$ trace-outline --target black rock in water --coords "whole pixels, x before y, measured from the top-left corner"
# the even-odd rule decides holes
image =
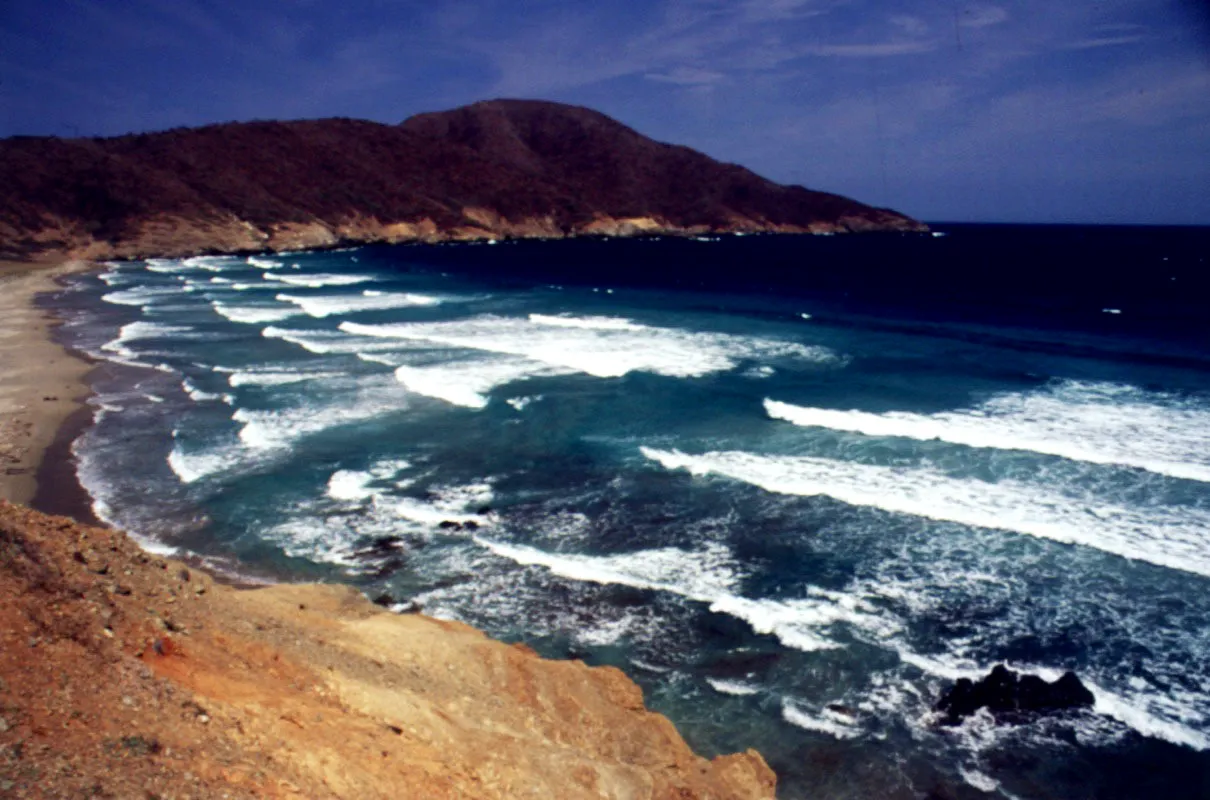
[[[956,725],[982,708],[987,708],[999,722],[1014,722],[1027,715],[1053,713],[1069,709],[1091,707],[1096,699],[1074,673],[1068,671],[1052,684],[1035,675],[1020,675],[1002,665],[996,665],[988,676],[976,683],[964,677],[944,692],[936,707],[946,714],[942,724]]]

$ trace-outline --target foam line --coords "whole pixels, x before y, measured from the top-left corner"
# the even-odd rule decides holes
[[[1079,501],[1043,486],[1007,480],[992,483],[971,479],[956,479],[930,469],[902,469],[807,457],[759,455],[740,451],[716,452],[694,455],[642,447],[642,454],[670,470],[685,469],[695,475],[719,475],[748,483],[776,493],[805,496],[825,495],[852,505],[979,527],[1004,530],[1086,547],[1179,570],[1210,576],[1210,513],[1187,507],[1149,507],[1133,508]]]
[[[624,319],[597,317],[553,317],[535,314],[523,319],[487,316],[444,322],[367,325],[344,321],[339,329],[351,334],[397,341],[401,350],[411,343],[479,350],[529,359],[555,368],[572,370],[603,378],[618,377],[641,370],[673,377],[695,377],[735,368],[742,360],[782,358],[818,363],[837,363],[837,357],[825,348],[774,340],[637,325]]]
[[[787,699],[782,700],[782,717],[791,724],[801,728],[815,732],[824,733],[840,739],[851,739],[861,734],[860,730],[839,721],[835,715],[829,715],[826,711],[818,714],[812,713],[800,703]]]
[[[262,277],[268,281],[274,281],[307,288],[317,288],[354,285],[375,280],[374,276],[342,273],[328,274],[294,274],[265,272]]]
[[[266,338],[276,338],[293,343],[312,353],[321,355],[336,354],[356,354],[360,356],[366,353],[395,351],[399,349],[399,345],[392,341],[371,337],[353,336],[337,331],[287,329],[269,325],[261,333]]]
[[[305,313],[315,318],[372,311],[391,310],[421,306],[434,306],[442,303],[441,299],[433,296],[414,293],[386,293],[367,291],[360,295],[316,296],[312,297],[284,294],[277,294],[276,300],[295,304]]]
[[[752,696],[760,693],[760,689],[741,682],[722,679],[707,678],[706,681],[714,690],[720,693],[735,696]]]
[[[469,408],[483,409],[489,402],[487,394],[494,387],[533,377],[567,374],[570,370],[561,370],[522,358],[496,358],[492,359],[464,360],[429,366],[400,366],[395,371],[396,379],[410,391]]]
[[[253,410],[242,408],[235,411],[231,418],[242,425],[238,437],[248,449],[266,451],[288,451],[295,442],[308,436],[331,429],[375,418],[407,408],[402,390],[393,391],[393,382],[374,379],[361,381],[344,392],[338,402],[329,405],[315,404],[276,410]]]
[[[335,372],[314,372],[292,369],[281,368],[237,371],[229,373],[227,380],[230,386],[234,387],[249,386],[275,386],[286,385],[305,381],[341,377],[343,373]]]
[[[476,536],[473,541],[497,555],[519,564],[540,566],[564,578],[585,582],[625,585],[635,588],[666,592],[709,605],[710,611],[731,615],[746,622],[758,633],[774,635],[787,647],[805,651],[833,649],[839,646],[827,634],[833,625],[845,623],[877,638],[893,635],[899,628],[895,623],[879,616],[877,611],[853,595],[808,588],[808,597],[783,600],[749,599],[733,593],[739,581],[739,569],[728,548],[712,542],[693,552],[670,547],[609,556],[551,553],[527,546],[504,543]]]
[[[152,304],[156,299],[181,295],[181,289],[176,285],[167,287],[140,286],[108,293],[102,296],[102,301],[112,304],[140,307],[145,307]]]
[[[230,305],[216,301],[212,306],[217,313],[231,321],[243,324],[259,324],[284,321],[301,313],[298,309],[287,306],[278,306],[274,307],[264,306]]]
[[[972,447],[1028,451],[1092,463],[1133,467],[1173,477],[1210,482],[1210,410],[1170,395],[1117,384],[1061,381],[1041,391],[1001,394],[972,409],[927,415],[904,412],[873,413],[797,406],[767,398],[763,403],[769,416],[799,425],[855,432],[871,436],[902,437],[925,441],[934,439]]]
[[[177,444],[167,458],[169,466],[183,483],[190,484],[202,479],[228,470],[240,464],[245,460],[241,447],[219,447],[211,449],[188,451]]]

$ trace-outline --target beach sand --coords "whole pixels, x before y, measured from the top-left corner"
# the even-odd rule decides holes
[[[55,441],[59,429],[72,414],[80,409],[89,391],[85,378],[92,366],[52,341],[51,334],[57,322],[51,315],[35,306],[36,295],[57,289],[56,279],[65,275],[94,268],[93,263],[73,261],[54,265],[11,262],[0,262],[0,499],[29,504],[38,492],[37,475],[47,450]]]

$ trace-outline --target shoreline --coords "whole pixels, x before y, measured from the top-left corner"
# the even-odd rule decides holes
[[[98,786],[117,796],[341,797],[398,795],[505,800],[522,794],[590,800],[604,796],[774,798],[777,777],[756,750],[707,759],[695,754],[668,719],[647,709],[640,688],[615,667],[588,667],[582,661],[545,659],[524,645],[507,645],[463,624],[381,610],[353,586],[316,584],[238,585],[201,564],[158,557],[118,530],[96,526],[90,499],[76,476],[71,444],[92,420],[87,377],[96,365],[55,340],[59,319],[36,302],[62,276],[95,268],[93,264],[21,265],[0,262],[0,457],[0,503],[0,595],[12,600],[0,605],[0,790],[22,796],[91,794]]]
[[[92,392],[86,378],[95,366],[55,340],[55,331],[62,321],[36,302],[41,295],[58,290],[60,277],[96,269],[94,262],[68,261],[53,264],[0,261],[0,400],[0,499],[72,515],[83,522],[95,522],[90,504],[71,467],[71,442],[83,429],[92,414],[85,401]]]

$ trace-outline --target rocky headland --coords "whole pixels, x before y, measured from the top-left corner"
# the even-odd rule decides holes
[[[668,719],[645,710],[639,688],[617,669],[541,659],[526,647],[495,642],[465,625],[384,611],[347,586],[282,585],[250,590],[224,586],[187,565],[145,552],[122,533],[41,514],[0,500],[0,740],[0,797],[561,798],[710,799],[774,798],[775,776],[755,751],[707,760],[693,754]]]
[[[494,100],[443,112],[422,114],[395,125],[349,119],[231,123],[109,138],[12,137],[0,143],[0,259],[37,260],[132,258],[302,249],[365,243],[430,242],[500,238],[760,232],[805,233],[925,230],[922,224],[892,210],[874,208],[838,195],[773,183],[738,165],[721,163],[690,148],[656,142],[595,110],[542,101]]]

